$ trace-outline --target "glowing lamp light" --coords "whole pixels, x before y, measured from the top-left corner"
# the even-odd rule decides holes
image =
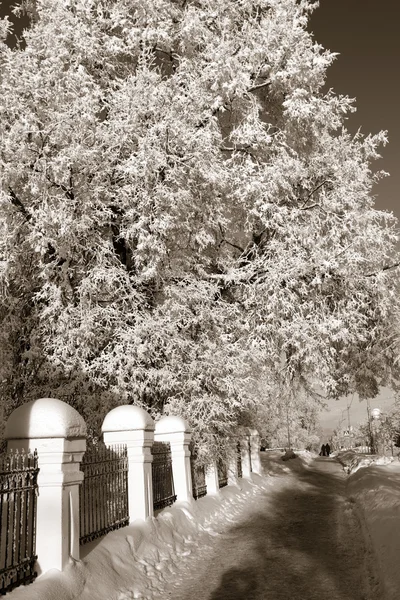
[[[379,408],[375,408],[371,410],[371,415],[373,419],[379,419],[379,418],[381,414],[381,410]]]

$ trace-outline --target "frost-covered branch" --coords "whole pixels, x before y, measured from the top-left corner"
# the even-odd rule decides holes
[[[372,273],[367,274],[366,277],[372,277],[376,276],[380,273],[393,269],[394,269],[400,266],[400,261],[389,265],[387,265],[384,266],[380,269]]]
[[[24,205],[11,187],[8,188],[9,196],[11,198],[11,202],[16,208],[25,218],[26,221],[29,221],[32,217],[32,216],[27,210]]]
[[[2,397],[11,399],[6,406],[50,393],[73,403],[96,428],[109,408],[121,403],[138,403],[154,415],[179,413],[190,421],[201,446],[215,449],[218,440],[234,434],[240,424],[256,423],[265,408],[278,426],[283,408],[278,398],[289,398],[294,424],[301,435],[321,400],[354,391],[372,396],[382,381],[391,382],[395,367],[394,331],[398,330],[400,306],[396,277],[372,276],[398,266],[396,219],[375,209],[370,191],[376,180],[372,165],[386,136],[351,136],[346,130],[346,117],[353,109],[351,99],[324,90],[325,75],[335,56],[315,43],[307,27],[312,1],[279,0],[279,11],[247,0],[188,3],[150,0],[137,12],[124,0],[114,0],[112,10],[89,11],[85,0],[74,0],[74,12],[63,1],[38,2],[38,16],[25,35],[26,49],[13,49],[2,64],[0,184],[0,328]]]
[[[268,80],[264,82],[251,87],[247,89],[247,92],[253,92],[263,88],[268,87],[272,84],[271,80]]]

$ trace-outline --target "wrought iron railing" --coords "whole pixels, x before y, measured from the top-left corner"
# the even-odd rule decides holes
[[[198,463],[197,455],[195,450],[192,446],[190,460],[191,466],[192,488],[192,492],[193,498],[197,500],[198,498],[203,497],[207,494],[207,490],[205,470],[205,465]]]
[[[36,578],[35,563],[37,559],[36,552],[36,507],[38,490],[37,477],[39,472],[37,451],[27,453],[17,450],[3,455],[0,460],[0,595],[20,585],[29,583]]]
[[[238,478],[242,478],[243,476],[242,470],[242,466],[241,447],[240,442],[237,442],[237,455],[236,453],[237,459],[237,476]]]
[[[154,442],[152,448],[153,459],[152,466],[153,503],[154,510],[158,510],[170,505],[176,500],[173,477],[171,451],[169,443],[161,442]]]
[[[356,446],[352,448],[348,448],[354,450],[355,452],[365,454],[372,454],[372,447],[368,445],[362,445],[364,446],[359,445],[361,446]]]
[[[249,463],[250,472],[252,472],[253,471],[252,466],[252,459],[251,446],[251,442],[249,437],[247,440],[248,449]]]
[[[218,471],[218,477],[219,489],[228,485],[228,476],[226,464],[220,459],[217,463]]]
[[[83,457],[81,468],[84,474],[84,479],[80,489],[80,545],[84,544],[104,535],[109,532],[129,524],[128,493],[128,461],[126,445],[120,444],[106,447],[103,443],[99,442],[88,449]]]

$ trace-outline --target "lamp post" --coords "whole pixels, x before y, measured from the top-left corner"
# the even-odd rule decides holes
[[[380,418],[381,414],[381,410],[378,408],[374,408],[371,412],[372,421],[371,422],[371,429],[373,444],[373,449],[374,453],[381,454],[383,453],[383,447],[382,447],[380,431],[381,425]]]
[[[287,434],[289,450],[291,449],[291,440],[290,431],[289,416],[289,412],[288,401],[286,404],[286,411],[287,429]]]
[[[374,451],[374,443],[372,430],[371,421],[371,411],[369,402],[369,398],[367,398],[367,412],[368,424],[369,442],[370,450],[372,454]]]

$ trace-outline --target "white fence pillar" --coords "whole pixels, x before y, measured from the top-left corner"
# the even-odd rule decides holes
[[[219,493],[219,488],[218,469],[216,461],[214,461],[208,465],[207,464],[206,471],[206,477],[207,495],[210,495]]]
[[[58,399],[42,398],[22,405],[11,414],[5,429],[5,436],[9,450],[22,449],[26,451],[37,449],[39,470],[38,479],[39,494],[37,501],[36,552],[38,558],[37,564],[39,575],[53,568],[61,570],[68,564],[69,558],[79,559],[79,486],[83,479],[83,474],[79,469],[81,460],[86,449],[86,425],[83,419],[75,409]]]
[[[178,500],[189,501],[193,501],[191,476],[190,455],[189,445],[191,440],[191,434],[188,425],[184,419],[176,416],[164,416],[156,423],[154,437],[155,441],[165,442],[169,442],[171,447],[172,467],[175,491]]]
[[[260,457],[260,436],[257,430],[250,430],[250,446],[251,460],[252,472],[257,474],[261,474],[262,472]]]
[[[107,446],[114,444],[126,444],[128,457],[128,498],[129,518],[131,523],[138,518],[145,519],[154,514],[153,507],[152,472],[152,464],[153,458],[151,451],[154,438],[154,422],[150,415],[142,408],[131,405],[122,405],[110,411],[106,416],[103,422],[102,429],[104,442]]]
[[[242,467],[242,477],[250,477],[251,471],[251,459],[249,443],[249,434],[243,434],[240,440],[241,457]]]

